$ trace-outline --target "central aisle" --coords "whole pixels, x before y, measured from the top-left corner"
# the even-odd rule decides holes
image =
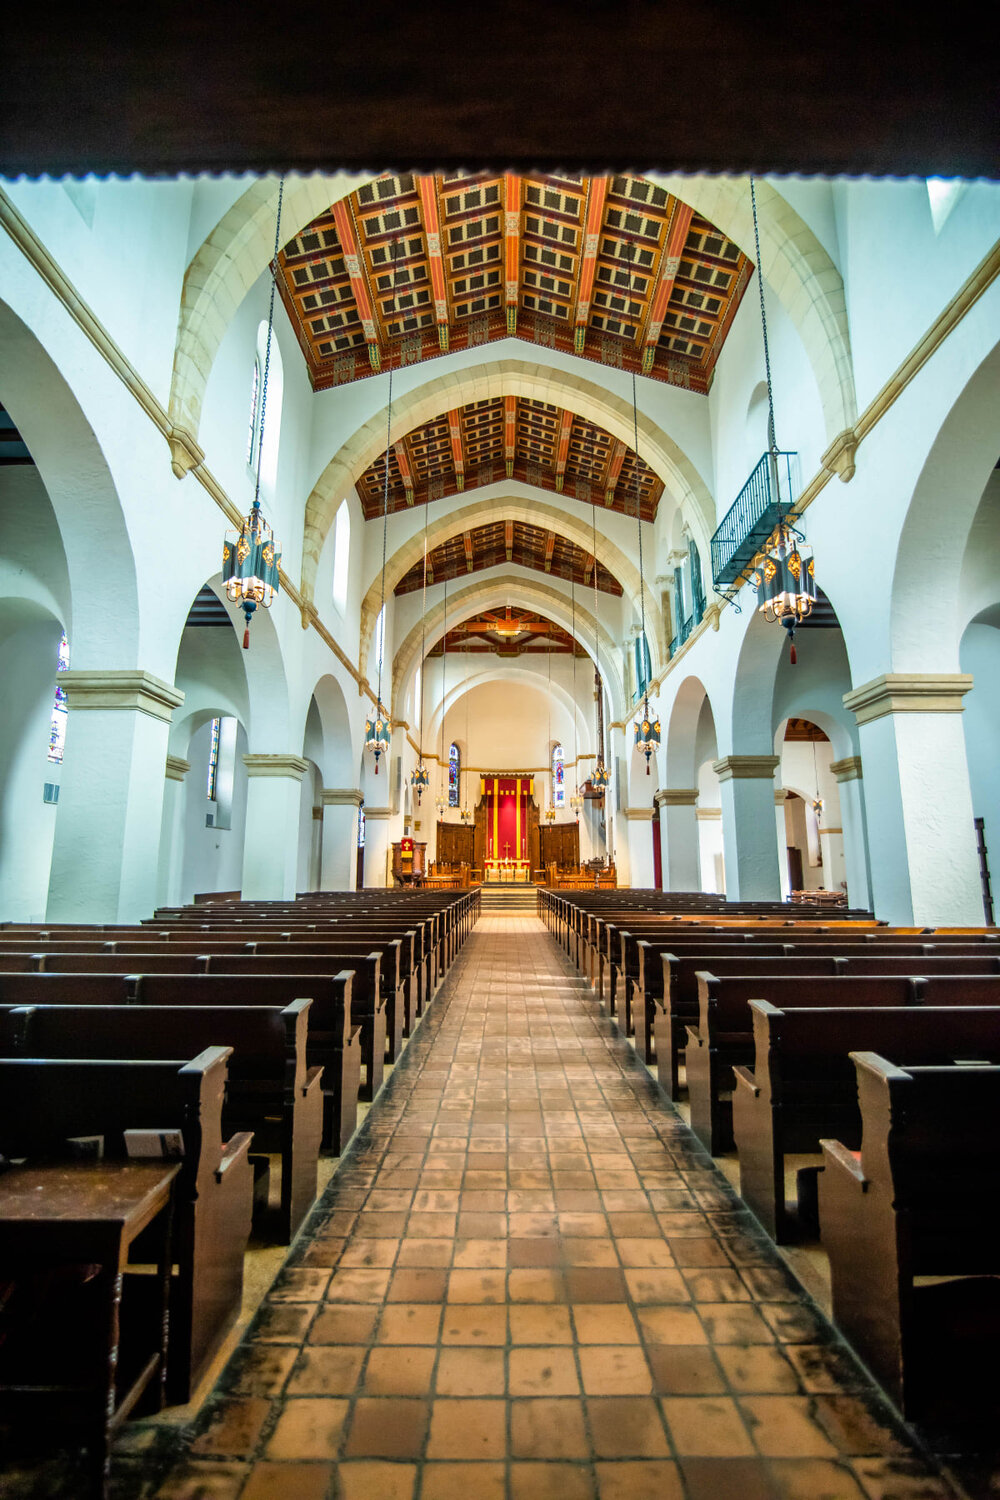
[[[158,1492],[166,1500],[571,1500],[937,1500],[953,1491],[908,1448],[878,1400],[686,1129],[596,1012],[593,1001],[537,917],[482,918],[326,1196],[321,1227],[296,1253],[226,1375],[189,1455]]]

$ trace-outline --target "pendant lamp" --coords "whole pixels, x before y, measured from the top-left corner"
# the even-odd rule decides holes
[[[375,775],[379,774],[379,758],[388,752],[391,738],[391,722],[381,700],[381,689],[385,634],[384,623],[388,504],[389,500],[389,471],[391,446],[392,395],[393,369],[390,363],[388,374],[388,390],[386,444],[384,463],[383,524],[380,606],[376,627],[376,635],[378,650],[376,703],[373,712],[366,721],[364,749],[373,754]],[[392,241],[392,271],[391,304],[395,310],[397,241]]]
[[[638,538],[638,551],[640,594],[641,642],[640,651],[643,675],[643,699],[642,710],[634,725],[635,747],[645,756],[647,777],[650,773],[650,760],[661,743],[660,720],[651,714],[648,701],[648,685],[646,681],[647,661],[647,642],[645,624],[643,546],[641,512],[641,487],[639,466],[637,398],[636,376],[634,369],[631,374],[632,388],[635,483],[635,509]],[[634,244],[630,244],[629,267],[629,297],[632,292],[632,267],[635,251]]]
[[[595,767],[591,778],[593,786],[602,792],[607,788],[609,781],[609,773],[604,761],[603,711],[601,700],[603,689],[600,676],[599,663],[599,608],[596,511],[596,502],[592,495],[592,534],[595,648],[594,654],[595,668],[595,682],[597,749]]]
[[[425,505],[425,520],[423,554],[422,609],[421,630],[421,649],[419,674],[420,688],[420,701],[418,707],[418,763],[411,776],[411,785],[416,795],[418,809],[420,807],[422,794],[429,786],[429,774],[423,762],[423,713],[424,691],[425,641],[427,574],[428,533],[429,505]]]

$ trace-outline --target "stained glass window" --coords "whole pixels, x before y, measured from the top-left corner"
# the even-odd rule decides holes
[[[210,742],[207,778],[207,799],[216,800],[219,763],[220,733],[221,723],[220,718],[211,720]]]
[[[557,808],[565,806],[564,761],[564,753],[561,744],[555,744],[552,754],[553,804]]]
[[[460,784],[461,758],[458,744],[452,743],[449,750],[448,781],[448,807],[458,807],[460,799]]]
[[[358,848],[362,850],[365,846],[365,837],[366,823],[363,804],[360,804],[358,811]]]
[[[66,729],[68,714],[67,696],[64,688],[57,682],[50,725],[48,752],[48,761],[56,763],[62,763],[64,756]],[[67,637],[64,632],[59,645],[57,656],[57,672],[65,671],[69,665],[69,657]]]
[[[255,462],[257,450],[258,434],[258,405],[260,389],[261,371],[260,355],[255,357],[252,380],[246,459],[248,465],[252,466]]]

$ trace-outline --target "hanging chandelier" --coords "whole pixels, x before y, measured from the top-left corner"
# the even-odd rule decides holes
[[[579,730],[577,696],[577,667],[575,613],[575,578],[571,578],[571,607],[572,611],[571,646],[573,657],[573,693],[572,706],[574,730],[574,790],[569,799],[570,805],[579,821],[580,810],[584,802],[579,783]],[[596,556],[594,566],[596,574]]]
[[[437,811],[440,819],[449,805],[447,791],[450,774],[450,763],[445,761],[444,750],[444,726],[446,695],[447,622],[447,599],[448,585],[445,577],[444,588],[442,658],[440,746],[439,765],[445,778],[436,801]]]
[[[254,499],[250,512],[243,521],[238,537],[234,531],[227,532],[224,542],[222,576],[228,599],[242,609],[246,621],[242,644],[244,650],[249,648],[250,623],[258,607],[269,608],[279,590],[281,553],[276,549],[272,529],[261,513],[260,496],[266,409],[273,330],[275,294],[279,252],[281,247],[280,232],[284,177],[279,180],[274,252],[271,268],[271,282],[264,366],[260,386],[259,419],[255,411],[256,466]]]
[[[459,774],[459,797],[461,804],[460,815],[463,823],[468,823],[470,815],[466,798],[468,786],[468,762],[470,751],[469,724],[469,704],[468,667],[465,679],[465,752]],[[466,795],[463,795],[462,776],[465,777],[464,791]],[[468,652],[468,640],[466,637],[465,646],[465,651]]]
[[[603,691],[599,667],[599,606],[597,548],[596,503],[592,492],[592,537],[593,559],[594,619],[595,649],[594,653],[595,669],[595,687],[597,746],[596,764],[591,778],[592,785],[602,792],[607,788],[609,781],[609,773],[604,761],[603,707],[601,696]]]
[[[817,598],[812,551],[799,546],[805,539],[786,519],[781,519],[762,550],[755,558],[750,580],[757,588],[759,612],[770,622],[779,622],[788,633],[791,666],[798,660],[793,637],[795,629],[810,613]],[[768,452],[770,479],[775,504],[781,504],[779,462],[779,452],[776,440],[774,406],[759,235],[755,180],[751,175],[750,186],[768,406]]]
[[[388,388],[386,446],[384,460],[383,524],[380,609],[376,625],[376,635],[378,650],[376,702],[373,713],[366,719],[364,749],[373,754],[375,775],[379,774],[379,758],[388,752],[391,738],[391,723],[381,700],[381,689],[385,633],[385,586],[391,438],[393,369],[390,363],[388,374]],[[396,271],[397,241],[392,241],[392,264],[391,307],[396,310]]]
[[[416,795],[418,809],[420,807],[422,794],[429,786],[430,777],[423,761],[423,716],[426,612],[427,567],[429,506],[425,506],[425,520],[423,554],[422,608],[421,629],[421,649],[419,675],[420,700],[418,707],[418,759],[416,767],[411,775],[411,785]]]
[[[632,391],[635,483],[635,511],[637,524],[641,622],[640,653],[643,677],[643,699],[642,710],[634,725],[635,747],[645,756],[647,777],[650,773],[650,761],[661,743],[660,721],[652,715],[649,707],[647,673],[648,652],[645,622],[643,548],[641,509],[641,490],[638,443],[637,387],[635,371],[631,373]],[[632,267],[635,251],[634,243],[629,244],[629,299],[632,293]]]

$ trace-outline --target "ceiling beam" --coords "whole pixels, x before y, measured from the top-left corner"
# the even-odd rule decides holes
[[[462,436],[462,418],[460,409],[452,409],[447,414],[452,456],[456,477],[456,487],[459,492],[464,491],[465,479],[465,463]]]
[[[552,563],[556,538],[554,532],[548,531],[546,535],[544,554],[544,571],[547,573],[551,572]]]
[[[576,306],[574,318],[574,353],[583,355],[590,310],[590,303],[595,275],[608,181],[605,176],[592,178],[587,204]]]
[[[627,451],[626,444],[619,440],[615,440],[611,450],[607,469],[604,478],[605,500],[606,507],[610,507],[614,501],[616,487]]]
[[[583,575],[583,579],[585,586],[589,586],[591,582],[593,569],[595,565],[595,558],[593,554],[585,554]]]
[[[467,530],[463,535],[463,541],[467,572],[470,573],[474,570],[474,558],[472,532]]]
[[[556,442],[555,467],[555,483],[556,491],[561,493],[563,489],[564,479],[568,458],[569,446],[574,417],[573,413],[563,410],[561,414],[558,434]]]
[[[441,242],[440,217],[435,178],[431,176],[417,175],[415,179],[422,208],[439,344],[441,351],[447,351],[449,347],[449,314],[446,277]]]
[[[504,396],[504,452],[506,475],[507,479],[512,479],[516,449],[517,421],[517,399],[514,395]]]
[[[507,332],[510,337],[516,335],[520,277],[521,177],[512,173],[504,173],[504,239],[505,299]]]
[[[511,562],[512,558],[514,538],[514,524],[512,520],[505,523],[504,536],[505,553],[507,562]]]
[[[357,303],[361,325],[366,341],[372,367],[377,370],[381,368],[381,354],[371,298],[364,270],[363,256],[359,247],[347,199],[341,199],[332,206],[332,212],[354,298]]]
[[[414,502],[414,481],[408,455],[405,447],[405,443],[402,439],[394,443],[393,447],[404,488],[406,505],[411,507]]]
[[[660,267],[659,279],[651,301],[642,354],[642,373],[647,374],[652,370],[657,346],[660,338],[667,308],[676,282],[680,259],[689,231],[694,210],[686,204],[677,201]]]

